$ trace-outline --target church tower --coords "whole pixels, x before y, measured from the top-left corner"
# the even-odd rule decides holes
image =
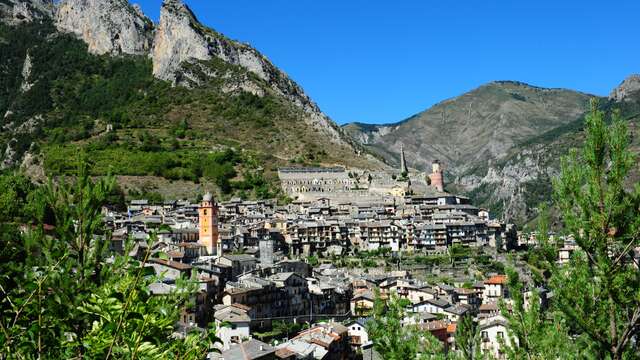
[[[218,209],[212,197],[211,193],[207,192],[203,198],[199,208],[199,243],[206,247],[208,255],[222,255],[219,246],[218,217]]]
[[[401,175],[409,174],[408,173],[408,169],[405,156],[403,144],[401,144],[401,148],[400,153],[401,157],[400,162],[400,169]]]

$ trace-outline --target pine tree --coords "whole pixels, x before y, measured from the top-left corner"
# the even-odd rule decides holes
[[[561,161],[561,173],[554,183],[555,201],[562,215],[563,223],[568,233],[573,234],[578,248],[569,265],[555,269],[552,279],[552,287],[555,293],[554,299],[567,321],[579,335],[579,340],[585,340],[597,357],[616,360],[640,356],[637,344],[637,335],[640,330],[640,273],[633,257],[634,248],[640,246],[640,187],[637,183],[633,189],[628,188],[628,175],[636,160],[630,151],[630,136],[626,123],[621,120],[618,113],[614,113],[612,125],[606,126],[603,112],[598,110],[595,101],[585,123],[585,144],[580,154],[576,149]]]

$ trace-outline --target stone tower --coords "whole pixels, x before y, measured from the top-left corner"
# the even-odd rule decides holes
[[[402,175],[407,174],[408,174],[408,169],[405,156],[403,144],[401,144],[401,148],[400,153],[401,157],[400,162],[400,171]]]
[[[431,186],[441,192],[445,191],[444,190],[443,174],[443,170],[439,161],[440,160],[435,160],[432,165],[432,172],[429,176],[430,182],[431,182]]]
[[[218,216],[218,209],[213,199],[212,195],[208,191],[203,198],[199,210],[199,243],[205,246],[208,255],[222,255],[219,247]]]

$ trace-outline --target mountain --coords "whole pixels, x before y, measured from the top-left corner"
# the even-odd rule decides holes
[[[583,117],[574,122],[549,131],[539,136],[532,138],[512,149],[508,155],[482,168],[473,169],[459,176],[452,188],[466,192],[479,203],[485,204],[507,217],[524,224],[536,218],[536,206],[542,202],[549,202],[552,194],[552,179],[559,174],[560,157],[566,155],[571,148],[580,148],[584,142]],[[617,88],[611,94],[625,94],[621,96],[612,95],[609,99],[600,99],[600,108],[610,117],[613,111],[619,111],[622,118],[627,120],[632,134],[630,150],[636,154],[640,154],[640,140],[637,135],[640,121],[640,94],[637,76],[630,76]],[[632,171],[629,185],[640,180],[640,163]]]
[[[587,110],[589,95],[568,90],[558,89],[544,89],[517,82],[503,82],[489,83],[460,96],[437,104],[427,110],[398,123],[376,126],[364,126],[360,124],[350,124],[343,127],[352,136],[379,153],[390,162],[396,163],[401,144],[403,144],[410,165],[421,170],[426,170],[434,159],[442,160],[446,164],[448,173],[453,177],[477,166],[504,157],[517,143],[578,119]]]
[[[447,174],[447,190],[467,194],[479,205],[488,207],[494,215],[523,224],[535,218],[538,203],[550,200],[552,178],[558,174],[559,158],[571,148],[580,146],[582,139],[582,123],[592,95],[564,89],[547,89],[510,81],[491,82],[458,97],[437,104],[425,111],[400,122],[382,125],[348,124],[343,127],[351,136],[392,163],[397,162],[400,147],[402,143],[410,166],[425,171],[434,159],[444,161]],[[632,75],[613,91],[610,99],[600,98],[601,107],[608,112],[620,108],[625,117],[630,118],[634,130],[640,79]]]
[[[55,4],[41,0],[0,0],[0,119],[0,145],[4,150],[0,155],[2,168],[20,166],[32,174],[62,175],[72,172],[78,153],[85,153],[96,176],[111,172],[118,175],[125,189],[135,191],[156,191],[169,196],[192,195],[213,184],[225,195],[260,196],[274,195],[277,167],[295,164],[318,165],[345,165],[366,168],[383,166],[321,111],[296,83],[251,46],[232,40],[200,23],[190,9],[179,0],[163,1],[159,24],[154,24],[136,7],[123,0],[63,0]]]

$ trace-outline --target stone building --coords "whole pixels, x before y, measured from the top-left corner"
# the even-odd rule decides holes
[[[345,168],[339,167],[333,167],[329,168],[282,168],[278,169],[278,173],[283,190],[287,195],[292,196],[310,192],[329,192],[348,191],[352,190],[355,184],[355,180],[350,177]]]

